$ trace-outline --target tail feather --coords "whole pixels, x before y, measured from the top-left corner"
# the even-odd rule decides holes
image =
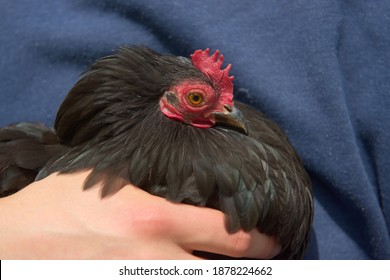
[[[18,191],[34,181],[39,172],[48,162],[60,157],[70,149],[61,143],[53,130],[41,124],[29,123],[20,123],[18,124],[6,127],[0,129],[0,197],[10,195]]]

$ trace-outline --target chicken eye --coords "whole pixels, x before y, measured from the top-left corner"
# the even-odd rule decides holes
[[[198,106],[202,105],[204,98],[203,93],[199,91],[190,91],[188,95],[187,96],[188,102],[191,104],[189,105]]]

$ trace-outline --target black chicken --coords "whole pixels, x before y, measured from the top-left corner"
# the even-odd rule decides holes
[[[313,200],[310,180],[298,156],[279,127],[248,105],[233,100],[233,77],[228,76],[231,65],[222,70],[223,56],[217,51],[210,56],[209,50],[195,52],[190,59],[160,54],[143,47],[121,48],[118,53],[101,59],[91,66],[69,93],[59,109],[53,130],[40,125],[24,123],[0,129],[0,179],[2,196],[14,193],[34,180],[38,180],[54,172],[70,173],[85,169],[94,169],[84,184],[85,190],[100,182],[104,183],[101,192],[102,197],[114,194],[129,182],[153,194],[164,197],[171,201],[221,209],[226,214],[228,231],[233,232],[241,228],[248,231],[256,227],[263,233],[277,237],[283,249],[277,258],[297,259],[302,257],[307,244],[313,216]]]

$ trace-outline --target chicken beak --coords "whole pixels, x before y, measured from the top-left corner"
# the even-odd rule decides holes
[[[222,112],[214,112],[213,114],[217,125],[222,125],[236,130],[246,135],[248,135],[248,131],[246,122],[244,117],[242,113],[235,106],[225,105]]]

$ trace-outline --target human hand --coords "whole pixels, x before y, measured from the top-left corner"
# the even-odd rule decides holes
[[[83,192],[82,185],[89,171],[71,175],[63,175],[53,174],[43,180],[35,182],[13,195],[0,199],[0,259],[199,259],[193,254],[193,250],[215,253],[235,257],[268,258],[278,253],[279,248],[275,238],[261,234],[256,230],[249,232],[240,231],[229,235],[224,226],[224,216],[222,212],[212,209],[172,203],[162,198],[154,196],[132,185],[127,185],[112,197],[101,199],[99,185]]]

